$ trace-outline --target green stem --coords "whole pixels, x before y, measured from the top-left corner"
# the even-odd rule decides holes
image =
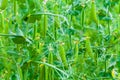
[[[82,11],[81,18],[82,20],[81,21],[83,32],[85,32],[84,21],[84,8]]]
[[[107,71],[107,62],[105,58],[105,74]]]
[[[110,35],[111,34],[110,25],[110,20],[107,21],[108,27],[108,34]],[[108,5],[108,10],[107,15],[109,18],[109,11],[110,13],[109,9],[110,7]]]
[[[110,21],[108,21],[108,33],[110,36],[110,30],[111,32],[110,27]]]
[[[119,15],[120,13],[120,0],[119,2]]]
[[[72,49],[72,39],[71,41],[72,37],[71,39],[71,34],[70,32],[69,37],[70,49]]]
[[[72,35],[70,31],[69,32],[69,37],[70,49],[72,49]],[[73,16],[72,14],[70,17],[70,22],[72,22]],[[72,23],[70,23],[69,30],[71,29]],[[72,3],[72,11],[73,9],[73,1]],[[71,0],[71,1],[72,1],[73,0]]]
[[[17,13],[17,2],[18,1],[14,0],[14,14],[16,17]]]
[[[120,19],[120,2],[119,5],[119,9],[118,20],[118,31],[120,28],[120,21],[119,23]],[[119,47],[119,40],[118,42],[117,49],[117,54],[118,52],[120,56]]]
[[[57,39],[57,28],[61,25],[59,23],[58,16],[53,17],[55,18],[54,21],[55,19],[54,24],[54,37],[56,41]],[[59,7],[57,3],[55,6],[55,12],[57,15],[58,13],[59,15],[58,10]]]
[[[4,28],[4,13],[2,13],[4,12],[0,13],[1,22],[0,27],[1,25],[0,32],[3,32]]]
[[[34,26],[34,30],[33,39],[35,39],[37,31],[37,20]]]

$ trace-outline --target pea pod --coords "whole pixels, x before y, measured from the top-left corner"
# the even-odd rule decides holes
[[[44,37],[44,15],[41,15],[40,23],[39,27],[39,31],[41,32],[39,32],[41,37]]]
[[[43,36],[45,39],[46,36],[47,28],[48,20],[47,22],[48,18],[47,20],[47,15],[44,15],[44,32]]]
[[[2,0],[1,2],[0,9],[3,10],[7,7],[8,1],[9,0]]]
[[[48,17],[45,13],[44,15],[44,22],[43,20],[44,24],[43,28],[44,26],[43,31],[43,36],[45,39],[47,30],[48,22]],[[47,9],[46,5],[47,1],[45,1],[44,8],[44,12],[48,11],[47,10]]]
[[[91,43],[89,37],[86,37],[85,45],[86,51],[85,57],[89,57],[93,58],[93,52],[91,47]]]
[[[76,41],[75,42],[75,50],[74,54],[75,52],[74,57],[75,65],[77,63],[78,59],[78,50],[79,52],[78,47],[78,43],[80,42]]]
[[[39,44],[39,52],[42,56],[43,51],[44,43],[42,42],[40,43]]]
[[[48,62],[49,64],[53,64],[53,57],[52,48],[50,46],[49,51],[50,51],[48,55]],[[54,80],[54,70],[53,69],[49,67],[49,77],[48,75],[49,79],[50,80]]]
[[[41,80],[45,80],[46,79],[45,76],[46,76],[45,72],[46,70],[45,69],[45,65],[44,64],[40,64],[40,75],[39,79]],[[47,59],[43,58],[43,62],[46,62],[46,60]]]
[[[98,23],[98,21],[96,13],[96,7],[95,2],[96,1],[92,0],[91,7],[90,19],[90,23],[92,21],[96,23],[97,25]]]
[[[57,38],[57,28],[60,27],[59,20],[58,16],[55,16],[54,19],[55,19],[54,22],[54,35],[56,41]],[[55,7],[55,13],[58,14],[58,4],[56,4]]]
[[[53,54],[51,50],[50,49],[50,53],[48,55],[48,63],[53,64]]]
[[[49,80],[48,75],[49,75],[49,71],[47,70],[49,70],[48,66],[45,65],[45,80]]]
[[[78,56],[80,56],[78,54],[79,50],[78,45],[79,41],[75,41],[74,43],[75,43],[74,56],[74,60],[75,68],[74,68],[76,73],[78,73],[78,71],[79,67],[78,69],[79,60]]]
[[[45,80],[45,66],[46,65],[42,64],[40,66],[40,78],[38,79]]]
[[[64,43],[61,43],[59,46],[59,52],[62,62],[64,66],[64,68],[66,68],[67,70],[68,66],[66,56],[64,48]]]
[[[83,31],[85,31],[84,25],[85,19],[85,14],[84,5],[83,8],[81,15],[81,23]]]
[[[17,71],[21,80],[23,80],[23,76],[21,67],[17,65]]]

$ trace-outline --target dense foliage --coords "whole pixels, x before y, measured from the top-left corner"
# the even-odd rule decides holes
[[[0,80],[120,80],[120,21],[120,0],[0,0]]]

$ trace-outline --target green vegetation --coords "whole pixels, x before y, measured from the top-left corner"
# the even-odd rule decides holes
[[[120,80],[120,0],[0,0],[0,80]]]

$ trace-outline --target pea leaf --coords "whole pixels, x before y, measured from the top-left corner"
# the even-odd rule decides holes
[[[25,38],[25,37],[22,31],[18,28],[17,27],[16,33],[10,32],[10,34],[0,34],[0,36],[10,37],[15,44],[20,44],[29,43],[33,42],[28,38]]]
[[[100,9],[99,11],[98,9],[98,16],[101,21],[106,15],[106,11],[104,9]]]
[[[13,37],[12,38],[13,42],[16,44],[22,44],[26,42],[26,40],[24,36],[20,36],[16,35]]]
[[[23,20],[29,23],[33,23],[37,20],[40,20],[41,19],[41,15],[37,14],[30,14],[25,16],[24,15]]]

